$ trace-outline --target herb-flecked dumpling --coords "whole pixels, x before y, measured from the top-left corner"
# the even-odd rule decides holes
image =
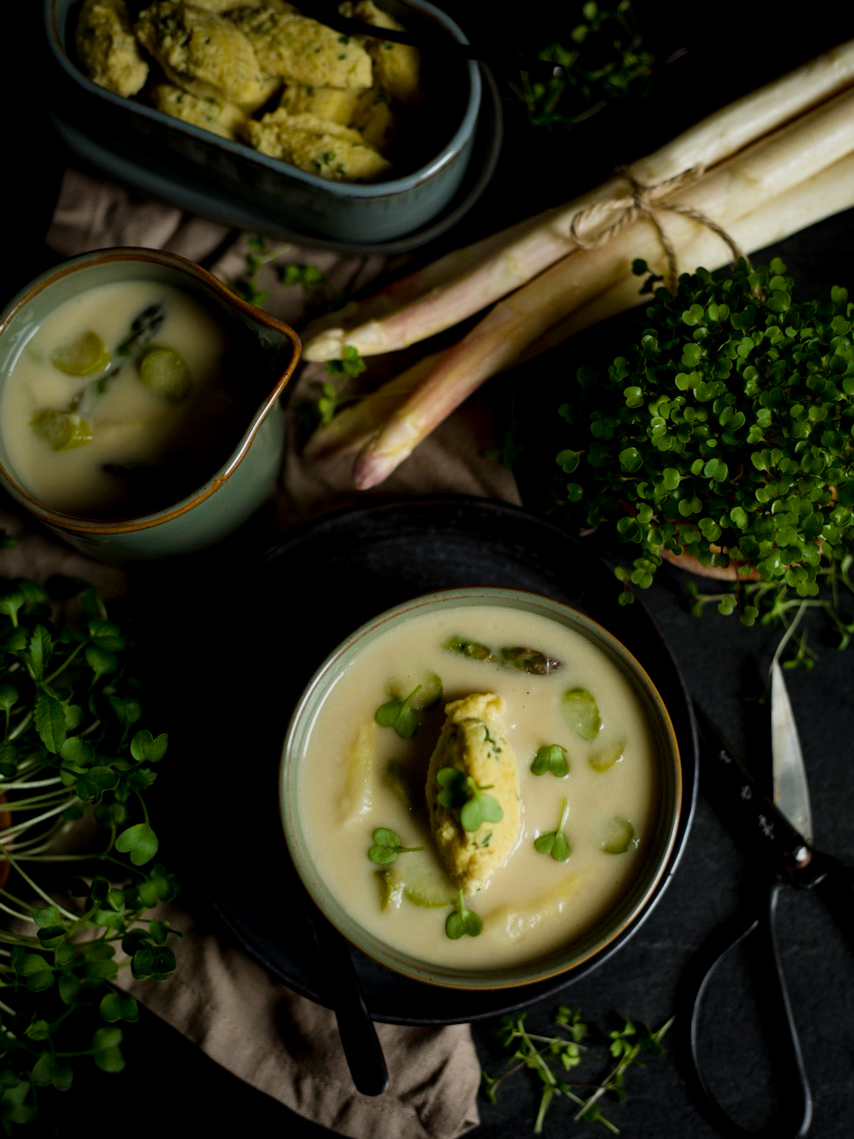
[[[374,80],[378,87],[395,100],[408,105],[417,105],[425,101],[421,78],[421,54],[415,46],[366,36],[363,42],[373,62]],[[400,31],[404,30],[403,25],[370,0],[359,0],[354,4],[346,0],[341,6],[342,13],[375,27]]]
[[[308,113],[291,115],[279,109],[266,115],[260,121],[248,120],[243,133],[246,140],[260,153],[285,161],[307,172],[335,181],[371,181],[382,175],[389,167],[389,162],[366,143],[357,130],[335,122],[320,119]]]
[[[518,762],[507,737],[504,723],[505,703],[500,695],[493,693],[475,693],[450,703],[445,707],[445,720],[429,764],[426,791],[430,822],[437,850],[450,880],[467,894],[484,888],[490,878],[504,863],[518,842],[522,820]],[[477,790],[489,796],[499,808],[472,830],[466,830],[460,806],[441,773],[450,767],[469,780],[468,791],[461,787],[461,799]]]
[[[278,78],[292,84],[350,89],[364,89],[372,86],[373,76],[371,57],[363,46],[353,37],[342,36],[339,32],[304,15],[272,8],[235,10],[230,18],[252,45],[264,75]]]
[[[76,49],[87,74],[96,84],[121,96],[130,97],[137,94],[146,82],[149,69],[139,50],[124,0],[84,0],[76,30]]]
[[[279,85],[263,75],[251,44],[236,25],[223,15],[174,0],[158,0],[140,13],[135,28],[138,40],[157,62],[170,82],[201,97],[220,99],[250,112],[262,106]]]
[[[190,124],[212,132],[221,137],[233,140],[238,139],[248,117],[241,109],[224,100],[210,97],[202,97],[169,84],[163,83],[154,85],[150,93],[154,106],[162,112]]]

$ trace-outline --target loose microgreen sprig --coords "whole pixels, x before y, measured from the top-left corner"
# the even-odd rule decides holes
[[[561,813],[557,827],[554,831],[541,833],[534,841],[534,847],[539,853],[548,854],[556,861],[561,862],[566,861],[570,854],[570,845],[564,831],[569,812],[569,804],[568,799],[564,798],[562,804]]]
[[[245,257],[245,267],[243,275],[230,284],[235,292],[250,303],[262,308],[269,299],[269,291],[262,286],[260,276],[265,267],[279,261],[285,253],[283,249],[271,248],[263,237],[256,235],[247,238]],[[284,286],[291,287],[300,286],[307,292],[313,291],[326,283],[326,275],[316,266],[310,264],[294,263],[288,262],[278,268],[278,278]]]
[[[753,267],[743,260],[730,270],[682,274],[675,295],[649,279],[651,298],[626,354],[612,360],[605,379],[590,367],[579,370],[571,399],[560,408],[571,438],[556,459],[567,478],[562,508],[574,524],[604,528],[638,551],[633,561],[616,569],[630,602],[633,588],[648,588],[666,555],[691,555],[706,567],[737,567],[739,578],[718,600],[720,613],[738,612],[744,624],[785,622],[789,602],[806,601],[832,618],[843,645],[851,635],[851,615],[840,611],[841,594],[848,590],[851,605],[850,548],[854,525],[854,308],[844,288],[832,288],[828,300],[797,302],[783,263]],[[636,263],[636,274],[649,274],[644,262]]]
[[[468,832],[476,832],[485,822],[500,822],[503,818],[503,810],[497,799],[486,793],[490,788],[477,785],[474,779],[463,771],[453,767],[446,767],[439,770],[436,777],[441,789],[437,795],[437,802],[446,809],[458,811],[461,825]]]
[[[561,1031],[550,1035],[533,1033],[527,1028],[525,1012],[502,1017],[499,1035],[503,1046],[513,1051],[503,1072],[494,1078],[484,1071],[482,1077],[486,1097],[489,1103],[495,1104],[501,1087],[507,1080],[525,1070],[533,1072],[542,1087],[532,1133],[542,1135],[546,1115],[554,1100],[564,1098],[576,1106],[573,1121],[600,1124],[613,1134],[619,1134],[619,1128],[602,1114],[601,1101],[609,1095],[624,1104],[629,1097],[624,1080],[629,1069],[643,1067],[643,1059],[663,1056],[664,1051],[661,1041],[673,1022],[672,1018],[656,1031],[627,1019],[618,1027],[605,1034],[591,1031],[578,1012],[561,1005],[554,1016],[554,1024]],[[608,1067],[605,1076],[595,1081],[576,1079],[572,1084],[562,1077],[588,1063],[601,1064],[604,1054],[617,1062]]]
[[[562,42],[555,42],[540,53],[540,59],[560,66],[560,72],[544,81],[532,81],[527,73],[521,75],[521,88],[517,92],[524,101],[531,124],[535,127],[549,129],[569,129],[588,119],[614,101],[630,93],[645,94],[655,65],[654,56],[645,47],[632,10],[631,0],[621,0],[612,11],[590,0],[581,6],[582,19]]]
[[[355,347],[349,345],[344,348],[343,358],[328,361],[327,371],[331,378],[323,384],[317,403],[319,418],[322,425],[328,424],[340,408],[351,381],[366,371],[367,365]]]
[[[373,843],[369,849],[368,854],[369,859],[374,863],[382,866],[389,865],[395,861],[400,854],[416,852],[423,850],[423,846],[409,847],[402,845],[400,837],[396,832],[388,828],[376,828],[372,834]]]
[[[0,794],[5,817],[0,834],[0,909],[9,921],[0,935],[0,1118],[7,1124],[34,1118],[37,1088],[68,1089],[79,1057],[90,1057],[102,1070],[117,1071],[123,1066],[120,1023],[138,1019],[136,1002],[116,989],[118,947],[126,954],[134,978],[164,980],[176,966],[170,942],[176,934],[165,921],[152,918],[151,908],[178,893],[174,877],[154,859],[159,847],[145,798],[167,749],[167,738],[140,727],[139,685],[129,671],[131,648],[123,631],[110,619],[94,588],[76,580],[52,579],[49,588],[25,579],[6,584],[0,599],[0,725]],[[73,826],[86,816],[95,827],[94,839]],[[88,836],[82,850],[75,846],[74,833]]]

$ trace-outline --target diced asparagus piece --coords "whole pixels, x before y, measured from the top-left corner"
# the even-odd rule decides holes
[[[579,737],[589,741],[595,739],[601,729],[601,720],[597,702],[589,691],[580,687],[575,687],[565,692],[563,698],[563,710],[569,724]]]
[[[57,348],[51,355],[51,363],[68,376],[83,377],[92,376],[107,370],[112,360],[104,342],[96,332],[89,330]]]
[[[91,442],[93,435],[91,425],[74,412],[45,409],[36,413],[31,420],[31,427],[38,436],[47,442],[52,449],[58,452],[70,450]]]
[[[603,825],[600,846],[603,851],[610,854],[617,854],[624,853],[636,844],[635,831],[631,822],[626,817],[616,816]]]
[[[189,393],[191,385],[190,371],[185,361],[179,352],[171,347],[161,346],[153,346],[145,351],[139,362],[139,373],[141,381],[149,388],[171,402],[181,402]]]

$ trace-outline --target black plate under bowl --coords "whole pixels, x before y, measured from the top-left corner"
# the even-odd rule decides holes
[[[673,858],[653,900],[655,905],[673,873],[689,829],[696,789],[696,738],[690,704],[682,678],[654,622],[641,603],[619,606],[617,583],[609,567],[564,532],[509,504],[464,496],[433,496],[374,504],[330,514],[298,530],[264,556],[244,580],[216,581],[205,604],[207,646],[200,645],[195,659],[212,663],[197,673],[199,696],[193,707],[193,735],[204,722],[212,739],[201,756],[186,766],[208,853],[217,834],[217,857],[195,864],[195,873],[221,919],[248,954],[278,980],[319,1003],[328,1004],[309,902],[289,859],[279,815],[278,776],[281,749],[291,712],[310,675],[345,636],[370,618],[395,604],[438,589],[478,585],[512,587],[550,596],[587,613],[617,636],[646,667],[670,711],[683,759],[684,802]],[[378,1021],[413,1024],[461,1023],[515,1009],[562,988],[601,964],[638,929],[639,922],[603,954],[568,974],[537,984],[475,993],[409,981],[354,950],[353,956],[369,1009]]]

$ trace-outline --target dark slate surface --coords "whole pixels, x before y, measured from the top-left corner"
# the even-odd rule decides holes
[[[722,4],[714,8],[639,2],[652,42],[663,54],[688,49],[661,77],[654,103],[597,119],[570,143],[556,136],[521,160],[515,142],[523,124],[509,88],[505,90],[508,137],[498,178],[478,211],[447,242],[464,242],[508,216],[564,199],[605,177],[611,163],[643,153],[723,102],[852,34],[835,5],[803,10],[795,24],[764,4]],[[528,1011],[530,1028],[546,1030],[560,1001],[581,1009],[590,1023],[606,1026],[615,1012],[658,1026],[677,1009],[680,980],[699,945],[732,911],[753,881],[742,851],[714,804],[706,768],[702,768],[695,818],[677,872],[654,912],[625,949],[562,993],[551,994]],[[157,1126],[167,1136],[189,1126],[216,1135],[248,1128],[316,1139],[329,1133],[306,1123],[214,1066],[178,1035],[147,1015],[136,1031],[127,1033],[128,1072],[110,1079],[81,1077],[61,1103],[66,1112],[94,1100],[115,1108],[142,1087],[155,1101],[123,1115],[121,1131],[130,1139]],[[778,916],[779,942],[815,1102],[814,1139],[848,1139],[854,1107],[854,962],[815,896],[789,891],[781,899]],[[762,738],[761,711],[754,699],[779,633],[742,627],[732,618],[690,616],[683,602],[684,579],[668,569],[644,598],[692,691],[736,746],[744,746],[760,772],[767,759],[755,741]],[[821,643],[817,668],[788,677],[809,768],[817,846],[854,864],[854,833],[850,815],[854,784],[851,657]],[[18,85],[5,153],[26,158],[6,169],[3,293],[6,299],[54,257],[42,242],[64,160],[47,127],[43,109],[49,98],[36,53],[34,77],[23,98]],[[760,1127],[776,1089],[762,1062],[762,1045],[743,972],[734,968],[712,992],[708,1042],[721,1093],[750,1128]],[[701,1115],[684,1079],[684,1041],[675,1028],[666,1039],[667,1056],[628,1078],[629,1102],[605,1112],[632,1139],[704,1139],[717,1133]],[[786,242],[780,250],[806,294],[834,283],[849,284],[854,217],[849,213]],[[477,1139],[530,1135],[536,1108],[536,1087],[523,1075],[506,1086],[496,1107],[484,1104]],[[520,26],[518,6],[491,4],[489,26],[509,30],[513,42],[540,47],[543,27],[552,38],[550,5],[527,5],[527,26]],[[484,1065],[493,1072],[501,1060],[495,1017],[477,1021],[473,1029]],[[566,1104],[557,1103],[547,1121],[545,1134],[604,1135],[600,1126],[571,1126]],[[38,37],[38,3],[19,9],[9,31]],[[458,0],[452,7],[474,38],[484,5]],[[77,1134],[66,1118],[53,1130],[45,1117],[42,1133]]]

